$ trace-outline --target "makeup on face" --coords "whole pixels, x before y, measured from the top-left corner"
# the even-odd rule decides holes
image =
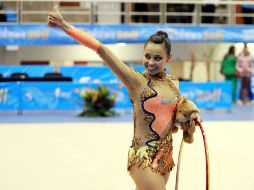
[[[144,51],[144,56],[143,63],[145,67],[146,70],[152,75],[153,75],[157,74],[161,72],[165,69],[165,65],[168,61],[170,57],[169,56],[166,52],[165,47],[161,44],[148,43],[145,48]]]

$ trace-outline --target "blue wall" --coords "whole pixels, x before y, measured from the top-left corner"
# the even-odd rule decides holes
[[[97,88],[98,83],[108,87],[111,93],[117,93],[117,98],[115,108],[120,109],[131,109],[132,107],[129,99],[127,90],[120,82],[109,68],[105,67],[72,66],[74,67],[60,67],[60,70],[63,75],[73,78],[73,82],[0,82],[0,109],[3,110],[71,110],[82,109],[85,103],[80,96],[80,94],[89,88]],[[190,99],[196,103],[199,108],[230,108],[232,104],[231,99],[231,83],[227,82],[210,82],[204,83],[182,82],[180,84],[180,89],[181,95],[185,95]],[[0,73],[7,77],[14,72],[25,72],[34,77],[42,76],[47,72],[53,72],[53,67],[49,66],[0,66]],[[138,71],[142,71],[143,67],[137,67]]]

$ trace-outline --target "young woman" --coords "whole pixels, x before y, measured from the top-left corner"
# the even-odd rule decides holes
[[[177,103],[180,99],[180,95],[178,89],[178,81],[177,77],[171,75],[167,76],[165,70],[165,64],[171,59],[171,45],[167,33],[160,31],[150,37],[146,42],[144,48],[144,54],[143,61],[145,68],[145,72],[141,73],[123,63],[117,56],[104,45],[94,38],[85,32],[79,30],[64,20],[59,11],[55,8],[53,12],[49,14],[48,23],[51,27],[56,27],[62,30],[82,44],[95,51],[123,83],[127,88],[133,105],[134,121],[134,134],[132,144],[129,151],[128,158],[128,170],[136,185],[137,190],[165,190],[169,174],[174,165],[172,157],[172,136]],[[191,132],[189,135],[185,135],[186,141],[192,138],[193,134]]]
[[[239,72],[240,76],[241,83],[240,96],[242,103],[246,104],[252,101],[251,83],[251,79],[253,66],[253,59],[249,51],[248,50],[247,44],[245,44],[243,50],[243,51],[238,57],[236,66],[236,70]]]
[[[221,62],[221,73],[225,76],[225,80],[227,81],[231,81],[232,85],[232,101],[234,102],[236,101],[236,97],[237,83],[236,68],[237,58],[235,54],[235,48],[234,46],[230,46],[230,47],[227,54],[226,54]]]

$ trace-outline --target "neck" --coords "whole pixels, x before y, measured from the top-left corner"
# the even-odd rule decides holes
[[[145,73],[151,78],[156,78],[154,79],[164,80],[166,77],[166,69],[164,69],[164,70],[159,73],[158,73],[154,75],[152,75],[147,72]]]

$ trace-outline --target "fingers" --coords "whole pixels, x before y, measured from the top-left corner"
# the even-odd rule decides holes
[[[58,8],[58,5],[55,5],[54,10],[54,11],[57,15],[61,15],[61,14]]]
[[[53,13],[56,18],[63,19],[63,17],[58,8],[58,4],[57,6],[56,4],[53,10]]]
[[[54,11],[58,10],[58,5],[55,5],[54,7]]]
[[[52,22],[59,23],[59,20],[53,17],[49,16],[48,17],[48,22]]]
[[[202,120],[199,114],[196,114],[196,120],[201,123],[202,121]]]
[[[202,123],[202,119],[200,118],[199,114],[195,112],[196,113],[194,113],[191,115],[190,124],[196,124],[197,122]]]
[[[50,26],[54,26],[54,27],[58,25],[58,23],[53,21],[48,21],[48,25]]]
[[[57,19],[57,16],[53,13],[49,13],[48,17],[50,17],[56,19]]]
[[[201,117],[198,117],[197,120],[198,122],[202,123],[202,121]]]
[[[55,6],[52,12],[49,13],[48,18],[58,20],[56,19],[61,20],[63,19],[63,18],[61,14],[58,9],[58,5],[55,5]]]
[[[48,16],[47,21],[49,26],[57,26],[62,22],[62,18],[54,12],[52,12],[48,14]]]
[[[52,14],[51,12],[48,16],[48,20],[47,18],[48,23],[50,26],[55,25],[57,24],[57,20]]]

